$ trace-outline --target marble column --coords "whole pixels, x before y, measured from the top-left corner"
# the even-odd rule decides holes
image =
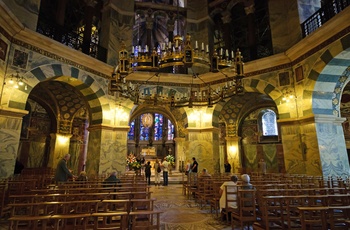
[[[114,66],[117,64],[118,58],[118,53],[122,47],[122,42],[124,42],[128,51],[131,51],[133,31],[134,17],[134,0],[110,0],[104,6],[102,13],[101,28],[103,28],[100,32],[100,46],[107,48],[107,64]]]
[[[63,158],[65,154],[69,153],[70,142],[71,134],[70,134],[51,133],[50,136],[51,136],[50,149],[50,156],[48,162],[48,167],[55,168],[56,168],[59,161],[59,160]],[[66,165],[70,166],[69,161]]]
[[[86,5],[85,7],[84,24],[85,24],[83,36],[82,51],[84,53],[89,55],[90,51],[90,46],[92,30],[93,21],[94,13],[94,8],[97,2],[98,1],[92,0],[85,0]]]
[[[13,175],[16,157],[17,157],[21,131],[22,125],[22,117],[26,115],[28,111],[16,109],[9,108],[5,108],[0,106],[0,162],[0,179],[5,179]]]
[[[146,33],[147,37],[146,44],[147,45],[149,50],[148,51],[150,55],[152,53],[152,49],[154,45],[153,43],[152,45],[152,35],[153,25],[154,21],[152,17],[151,11],[150,11],[146,18]]]
[[[232,173],[237,173],[242,172],[242,159],[241,161],[242,154],[240,154],[240,143],[241,137],[235,136],[231,137],[226,137],[226,145],[227,159],[230,164],[232,169],[231,168]]]
[[[255,16],[255,5],[253,1],[246,1],[245,4],[246,4],[244,9],[247,16],[248,30],[248,44],[250,51],[250,58],[253,60],[257,59],[257,42]]]
[[[202,129],[194,128],[188,128],[188,148],[189,158],[195,157],[198,163],[199,167],[199,173],[204,168],[206,168],[210,174],[219,173],[220,169],[220,162],[219,139],[219,135],[220,129],[212,127],[210,128],[200,128]]]
[[[230,24],[232,20],[230,11],[225,10],[227,11],[222,12],[222,16],[221,18],[223,22],[223,37],[225,45],[225,49],[228,50],[232,50],[231,43],[232,45],[231,36],[231,29]]]
[[[177,167],[178,165],[178,170],[181,172],[183,168],[184,165],[186,165],[186,161],[191,159],[190,158],[189,156],[186,156],[186,149],[185,142],[185,138],[176,137],[175,139],[174,137],[176,153],[175,155],[176,163]]]
[[[88,150],[87,152],[86,169],[87,173],[91,175],[104,174],[108,174],[113,171],[117,171],[123,173],[126,167],[127,145],[127,139],[129,128],[128,126],[124,127],[116,127],[96,125],[88,128],[89,132]]]
[[[315,126],[317,134],[317,139],[319,150],[320,158],[322,166],[322,175],[326,178],[330,176],[334,177],[340,176],[344,177],[350,174],[349,160],[345,142],[344,132],[341,124],[345,121],[345,118],[341,118],[327,115],[315,115]]]

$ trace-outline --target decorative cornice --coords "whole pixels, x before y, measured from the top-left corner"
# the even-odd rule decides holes
[[[121,126],[117,127],[105,125],[94,125],[89,127],[88,126],[88,131],[104,130],[117,131],[122,131],[127,132],[131,129],[130,128],[129,126]]]
[[[4,117],[5,116],[14,118],[13,117],[21,118],[29,113],[27,110],[24,110],[12,108],[0,106],[0,116]]]

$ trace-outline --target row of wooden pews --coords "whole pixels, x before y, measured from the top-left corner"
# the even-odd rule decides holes
[[[227,196],[226,201],[237,204],[237,208],[228,209],[223,213],[227,222],[231,219],[232,229],[236,226],[242,226],[242,230],[245,225],[252,226],[255,230],[271,229],[350,229],[350,197],[349,178],[323,178],[318,176],[279,174],[260,174],[256,173],[251,175],[251,183],[255,188],[251,190],[243,189],[239,183],[235,192],[226,192]],[[225,174],[221,175],[214,175],[210,178],[196,178],[192,175],[188,176],[183,185],[183,194],[190,199],[195,199],[201,208],[210,205],[210,211],[215,213],[217,218],[219,211],[219,189],[223,182],[230,180],[230,176]]]
[[[160,229],[160,216],[161,212],[154,210],[154,203],[155,199],[152,199],[150,189],[143,177],[137,177],[128,175],[121,178],[121,183],[104,183],[103,179],[91,180],[83,182],[77,181],[71,181],[57,185],[48,183],[45,187],[36,185],[38,183],[29,183],[23,188],[19,190],[9,189],[15,184],[22,184],[34,180],[29,176],[8,180],[6,182],[6,199],[3,206],[6,206],[9,218],[9,229]]]

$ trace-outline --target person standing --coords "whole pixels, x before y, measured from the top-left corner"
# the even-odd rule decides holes
[[[68,178],[72,178],[74,177],[70,170],[69,170],[67,166],[67,162],[70,158],[70,154],[66,154],[58,163],[56,169],[55,177],[55,181],[58,183],[62,183],[67,182]]]
[[[227,174],[231,173],[231,166],[226,158],[224,165],[226,175]]]
[[[152,165],[151,167],[150,162],[149,160],[145,166],[145,174],[148,185],[152,184],[151,183],[150,181],[151,175],[151,169]]]
[[[260,160],[260,161],[258,165],[259,169],[262,174],[266,174],[266,163],[263,158],[261,159]]]
[[[164,161],[162,162],[163,172],[163,186],[168,186],[168,169],[169,163],[166,159],[166,157],[164,157]]]
[[[185,172],[186,176],[187,174],[188,176],[191,171],[191,165],[190,160],[187,160]]]
[[[197,162],[195,157],[192,158],[193,162],[192,164],[191,171],[193,173],[197,173],[198,171],[198,162]]]
[[[196,186],[197,186],[197,182],[198,174],[197,176],[198,168],[198,162],[197,162],[195,157],[193,157],[192,160],[193,162],[191,166],[191,175],[190,177],[193,182],[193,185]]]
[[[160,163],[158,159],[156,159],[156,160],[153,167],[154,167],[155,171],[155,186],[158,186],[156,185],[160,186],[160,177],[161,167]]]

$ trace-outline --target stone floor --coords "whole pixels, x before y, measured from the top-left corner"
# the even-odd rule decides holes
[[[169,184],[169,186],[165,186],[155,187],[153,184],[151,188],[152,193],[152,197],[157,199],[155,202],[155,209],[165,211],[161,215],[160,219],[161,225],[162,230],[208,230],[225,230],[232,229],[230,225],[227,225],[223,222],[216,218],[215,215],[210,213],[210,206],[208,205],[201,209],[197,203],[192,199],[188,199],[186,195],[182,195],[182,184]]]

